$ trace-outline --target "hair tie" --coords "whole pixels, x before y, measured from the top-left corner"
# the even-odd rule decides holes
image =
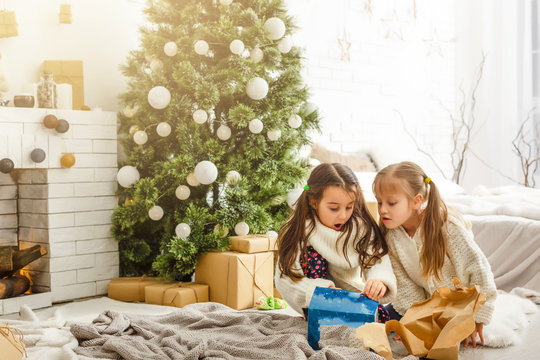
[[[306,184],[304,187],[304,190],[309,190],[310,189],[309,185]]]
[[[426,177],[424,181],[427,185],[429,185],[431,181],[431,178],[430,177]]]

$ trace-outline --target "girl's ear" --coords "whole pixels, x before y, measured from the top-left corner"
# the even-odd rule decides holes
[[[420,209],[422,205],[424,200],[422,194],[417,194],[413,199],[413,206],[414,210],[418,210]]]
[[[309,198],[309,203],[310,207],[314,210],[316,210],[317,206],[316,202],[315,200],[311,198],[310,200]]]

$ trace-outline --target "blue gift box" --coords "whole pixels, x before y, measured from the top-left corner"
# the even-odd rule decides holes
[[[353,328],[357,328],[366,323],[377,321],[377,314],[378,302],[371,300],[361,293],[339,289],[316,287],[308,308],[308,342],[314,350],[319,350],[318,342],[320,338],[320,326],[331,325],[346,325]]]

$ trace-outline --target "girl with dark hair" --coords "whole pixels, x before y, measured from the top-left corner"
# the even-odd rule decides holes
[[[291,307],[300,313],[309,306],[315,287],[334,287],[354,291],[362,291],[371,299],[388,302],[396,291],[396,282],[387,253],[388,249],[381,231],[367,209],[358,180],[350,168],[338,163],[324,163],[314,168],[302,193],[296,203],[293,214],[279,232],[278,243],[278,265],[276,269],[275,280],[276,288]],[[362,274],[367,281],[364,285]]]
[[[397,293],[394,302],[387,307],[392,318],[399,320],[414,302],[426,300],[440,287],[452,287],[454,278],[458,278],[466,287],[479,286],[480,291],[491,295],[475,314],[476,328],[464,342],[467,347],[470,340],[475,348],[477,334],[483,344],[483,324],[489,323],[493,313],[496,290],[493,274],[487,259],[475,242],[470,224],[462,218],[459,213],[446,207],[435,184],[417,164],[410,162],[403,162],[390,165],[378,172],[374,180],[373,189],[378,202],[381,227],[388,243],[390,257],[397,280]]]

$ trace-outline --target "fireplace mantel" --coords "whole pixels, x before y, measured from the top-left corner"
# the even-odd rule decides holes
[[[109,280],[118,276],[118,247],[110,232],[112,211],[116,205],[117,141],[117,124],[116,113],[100,111],[80,111],[52,109],[0,107],[0,158],[10,158],[15,164],[14,176],[0,173],[0,200],[6,210],[0,212],[0,235],[15,231],[15,237],[4,236],[0,241],[0,246],[19,245],[22,249],[38,243],[47,248],[48,254],[28,266],[32,276],[36,292],[51,291],[53,302],[97,295],[106,294]],[[65,119],[70,125],[69,130],[62,134],[43,125],[43,117],[51,113],[59,119]],[[60,159],[64,153],[72,153],[77,161],[72,168],[61,168]],[[30,154],[36,147],[45,151],[46,158],[41,164],[31,161]],[[17,209],[16,213],[12,215],[8,209]],[[10,228],[15,221],[16,229]]]

